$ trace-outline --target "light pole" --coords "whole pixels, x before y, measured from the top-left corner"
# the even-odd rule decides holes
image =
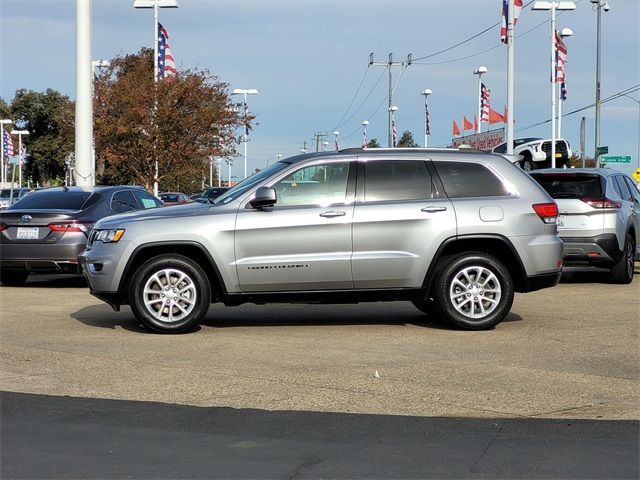
[[[480,66],[475,69],[473,73],[478,76],[478,101],[477,106],[478,116],[478,120],[476,133],[481,133],[482,115],[482,91],[481,93],[482,80],[481,79],[483,74],[487,73],[488,71],[487,67],[483,66]]]
[[[365,120],[361,122],[361,123],[363,127],[363,143],[362,148],[366,149],[367,147],[367,126],[369,125],[369,121]]]
[[[591,3],[595,5],[597,10],[597,22],[596,45],[596,58],[595,103],[595,156],[596,162],[598,158],[598,149],[600,145],[600,119],[601,107],[600,90],[601,84],[600,80],[601,76],[601,10],[604,9],[607,13],[610,8],[608,2],[605,0],[591,0]]]
[[[339,151],[338,137],[340,133],[340,132],[336,130],[336,131],[333,132],[334,136],[335,146],[335,151]]]
[[[244,96],[244,109],[245,129],[245,133],[243,137],[244,145],[244,178],[247,178],[247,162],[248,126],[248,116],[247,95],[258,95],[258,89],[234,89],[232,93],[235,95],[239,94]]]
[[[561,88],[558,93],[558,104],[557,109],[558,113],[557,134],[557,138],[560,139],[562,138],[562,111],[563,101]],[[569,28],[563,28],[559,35],[563,39],[573,35],[573,31]]]
[[[158,26],[159,8],[178,8],[178,4],[177,0],[134,0],[133,8],[148,9],[153,8],[154,12],[154,20],[153,31],[154,35],[153,39],[154,51],[154,83],[157,83],[159,70],[158,65],[158,39],[159,35]],[[157,157],[157,152],[153,151],[155,159],[154,164],[155,171],[154,178],[154,195],[158,197],[158,183],[159,169]],[[154,139],[154,149],[155,151],[155,137]]]
[[[432,95],[432,90],[428,89],[424,89],[420,94],[424,96],[425,112],[425,118],[424,141],[424,147],[427,148],[428,144],[428,135],[430,135],[430,130],[428,106],[428,95]]]
[[[637,103],[639,108],[638,111],[638,130],[637,149],[637,154],[636,161],[637,159],[638,168],[640,168],[640,100],[637,99],[627,94],[622,95],[632,100]]]
[[[562,11],[573,10],[577,7],[573,1],[562,1],[558,2],[540,1],[536,1],[531,10],[538,11],[551,11],[551,74],[550,74],[552,90],[551,100],[552,112],[552,123],[551,127],[552,131],[551,154],[551,168],[556,168],[556,47],[556,10]]]
[[[395,114],[398,110],[398,106],[392,106],[389,108],[389,112],[391,119],[391,123],[392,129],[391,127],[392,141],[392,147],[396,148],[397,144],[397,129],[395,125]]]
[[[13,135],[18,135],[18,141],[19,147],[18,145],[19,163],[19,188],[23,187],[22,186],[22,171],[24,160],[22,145],[22,135],[28,135],[31,133],[27,130],[12,130],[11,133]]]
[[[8,125],[13,124],[13,121],[9,119],[1,119],[0,122],[0,165],[2,170],[1,175],[2,188],[6,187],[5,186],[6,180],[6,173],[5,166],[4,153],[5,145],[4,147],[5,136],[4,125]]]
[[[325,141],[324,140],[322,144],[323,146],[323,152],[325,152],[329,144],[329,142]]]

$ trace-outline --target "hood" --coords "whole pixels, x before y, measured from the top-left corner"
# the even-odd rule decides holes
[[[167,219],[198,215],[210,209],[213,206],[210,204],[193,203],[189,204],[155,208],[146,210],[141,210],[109,216],[102,219],[96,224],[95,228],[115,228],[131,222],[138,222],[148,220]]]

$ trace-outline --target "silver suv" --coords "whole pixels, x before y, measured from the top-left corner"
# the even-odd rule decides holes
[[[640,194],[631,178],[616,170],[600,168],[589,169],[541,170],[530,173],[556,201],[559,208],[558,226],[559,234],[564,243],[564,262],[566,266],[583,266],[607,268],[611,270],[612,280],[616,283],[631,283],[634,272],[634,260],[640,253]]]
[[[527,292],[556,285],[561,275],[562,245],[556,231],[557,205],[535,181],[501,156],[476,151],[420,149],[349,149],[338,152],[302,155],[282,160],[251,176],[209,204],[196,204],[114,216],[99,221],[89,238],[87,248],[79,258],[93,294],[118,310],[121,304],[129,304],[137,319],[154,332],[182,332],[201,322],[213,301],[235,306],[244,303],[349,303],[397,300],[412,301],[418,309],[468,329],[486,329],[496,325],[509,313],[515,292]]]

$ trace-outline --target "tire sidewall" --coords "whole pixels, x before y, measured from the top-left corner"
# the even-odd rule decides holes
[[[211,296],[209,283],[205,273],[200,266],[186,257],[177,255],[164,255],[147,260],[133,276],[129,290],[130,306],[137,319],[146,327],[153,331],[161,333],[177,333],[186,331],[197,325],[208,312]],[[150,276],[164,269],[174,269],[184,272],[193,280],[196,291],[196,304],[191,312],[182,320],[175,322],[164,322],[157,319],[148,312],[144,304],[144,297],[143,293],[145,285]]]
[[[436,300],[435,305],[438,314],[453,324],[461,328],[473,330],[488,329],[500,323],[510,311],[514,297],[514,287],[510,272],[504,264],[492,256],[476,252],[457,256],[446,266],[441,271],[436,281]],[[498,306],[490,315],[480,320],[467,317],[456,310],[450,298],[450,289],[452,281],[461,270],[473,266],[481,266],[491,271],[496,277],[500,283],[501,297]]]

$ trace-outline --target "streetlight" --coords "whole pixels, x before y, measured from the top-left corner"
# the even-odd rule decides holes
[[[430,135],[429,115],[428,110],[428,95],[432,95],[432,90],[428,89],[424,89],[420,94],[424,96],[425,106],[425,122],[424,145],[425,149],[428,145],[428,135]]]
[[[12,130],[11,133],[13,135],[18,135],[19,145],[18,149],[19,159],[19,187],[22,188],[22,170],[24,159],[23,151],[22,146],[22,135],[28,135],[31,133],[27,130]]]
[[[598,151],[600,144],[600,120],[601,106],[600,93],[601,61],[601,10],[604,9],[606,13],[611,8],[606,0],[591,0],[591,3],[595,5],[597,10],[597,27],[596,50],[596,71],[595,106],[595,156],[596,162],[598,158]]]
[[[362,147],[366,149],[367,147],[367,126],[369,125],[369,121],[365,120],[361,122],[361,123],[363,127],[363,143]]]
[[[247,155],[248,133],[248,121],[247,117],[248,113],[247,100],[247,95],[258,95],[258,89],[234,89],[232,94],[236,95],[238,94],[243,95],[244,99],[244,103],[245,131],[245,135],[243,136],[244,146],[244,178],[247,179]]]
[[[532,10],[537,11],[551,11],[551,78],[552,94],[551,98],[552,112],[552,123],[551,127],[552,131],[551,156],[551,168],[556,168],[556,10],[562,11],[575,10],[576,4],[572,1],[548,2],[550,1],[535,1]]]
[[[624,96],[632,100],[637,103],[639,108],[638,115],[638,134],[637,149],[638,147],[637,153],[637,157],[636,159],[638,164],[638,168],[640,168],[640,100],[637,99],[627,94],[622,94],[622,96]]]
[[[340,133],[340,132],[336,130],[336,131],[333,132],[334,136],[335,146],[335,151],[339,151],[338,137]]]
[[[322,142],[323,148],[323,152],[325,152],[329,144],[329,142],[325,141]]]
[[[488,68],[484,66],[480,66],[475,69],[473,73],[478,76],[478,104],[477,102],[478,108],[477,107],[478,115],[478,121],[477,126],[476,133],[481,133],[482,115],[482,94],[481,90],[482,84],[482,75],[488,72]]]
[[[154,83],[157,83],[159,70],[158,65],[158,39],[159,35],[158,28],[159,23],[158,18],[159,8],[178,8],[178,4],[177,0],[134,0],[133,7],[141,9],[154,9],[154,22],[153,31],[154,35],[153,39],[154,51]],[[154,195],[158,197],[158,182],[159,170],[157,157],[154,151],[155,161],[154,190]]]
[[[558,105],[557,109],[558,111],[557,138],[560,139],[562,138],[562,108],[563,102],[562,97],[562,93],[560,90],[558,93]],[[573,35],[573,31],[569,28],[563,28],[559,35],[562,39]]]
[[[393,106],[388,109],[390,110],[389,111],[391,116],[392,134],[392,147],[396,147],[397,139],[397,130],[395,124],[395,114],[398,110],[398,106]]]
[[[13,124],[13,121],[9,119],[1,119],[0,122],[0,165],[2,170],[1,175],[2,188],[4,188],[6,181],[6,176],[4,156],[4,146],[5,136],[4,125],[9,124],[7,125]]]

